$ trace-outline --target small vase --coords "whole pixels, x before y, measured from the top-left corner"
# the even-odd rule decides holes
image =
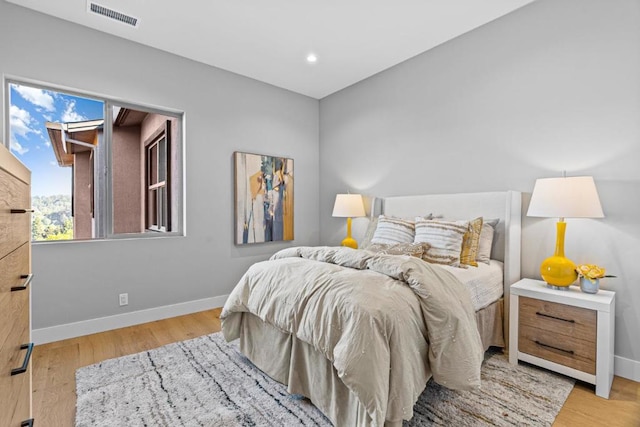
[[[595,294],[598,292],[599,288],[599,280],[597,277],[593,282],[588,279],[589,278],[581,277],[580,278],[580,287],[581,291],[586,293]]]

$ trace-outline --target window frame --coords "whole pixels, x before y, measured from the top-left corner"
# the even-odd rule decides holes
[[[11,151],[10,106],[11,106],[10,85],[21,85],[100,101],[104,103],[104,112],[103,141],[94,152],[95,159],[94,166],[98,173],[94,172],[93,207],[96,238],[89,239],[48,240],[32,240],[31,244],[62,244],[111,240],[175,237],[182,237],[186,235],[185,219],[186,215],[185,192],[185,112],[174,108],[156,106],[139,102],[134,102],[107,95],[11,75],[3,75],[4,136],[4,145]],[[114,233],[114,213],[112,177],[112,145],[113,107],[127,108],[176,119],[177,129],[173,129],[169,126],[163,127],[175,137],[170,142],[175,147],[176,162],[169,163],[169,156],[167,156],[167,171],[171,170],[169,164],[180,165],[171,177],[169,209],[169,220],[174,219],[175,225],[171,231],[150,230],[145,227],[145,231],[138,233]]]
[[[155,210],[157,219],[155,223],[157,226],[150,225],[148,211],[145,211],[145,229],[157,232],[167,233],[166,229],[167,225],[171,228],[171,209],[167,208],[172,204],[171,190],[172,180],[170,172],[172,165],[170,153],[172,145],[171,136],[171,122],[167,120],[154,131],[143,143],[145,151],[145,194],[144,198],[145,204],[145,209],[149,209],[149,192],[154,190],[156,205]],[[164,148],[164,156],[165,160],[164,171],[165,180],[160,181],[160,177],[156,177],[156,183],[151,183],[150,175],[152,170],[150,157],[152,153],[150,151],[154,145],[157,147],[155,161],[156,165],[156,175],[160,174],[160,140],[165,139]],[[164,201],[165,197],[164,193],[166,193],[166,204]],[[158,193],[162,194],[161,198],[158,197]],[[156,192],[160,187],[160,191]],[[166,208],[166,215],[164,208]]]

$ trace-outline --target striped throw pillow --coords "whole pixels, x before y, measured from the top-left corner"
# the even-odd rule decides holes
[[[371,243],[383,243],[387,244],[400,243],[410,243],[414,242],[415,231],[414,222],[408,220],[380,215],[378,221]]]
[[[427,220],[416,218],[415,229],[415,242],[420,243],[428,243],[430,247],[423,256],[423,260],[431,263],[449,265],[459,267],[463,238],[468,229],[469,225],[469,221],[449,221]]]

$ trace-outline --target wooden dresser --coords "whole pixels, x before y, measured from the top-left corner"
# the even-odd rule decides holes
[[[33,425],[31,405],[31,375],[30,358],[33,347],[31,340],[30,309],[31,256],[31,220],[30,171],[10,153],[4,145],[0,142],[0,427],[21,427]]]

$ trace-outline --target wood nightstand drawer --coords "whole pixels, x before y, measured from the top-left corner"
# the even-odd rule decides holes
[[[518,340],[518,350],[574,369],[591,374],[596,374],[596,342],[583,340],[574,337],[559,335],[551,331],[541,329],[527,325],[521,324],[519,329]]]
[[[519,297],[519,324],[523,326],[527,325],[539,329],[566,336],[562,339],[578,339],[596,343],[597,315],[597,311],[583,308],[526,297]]]

